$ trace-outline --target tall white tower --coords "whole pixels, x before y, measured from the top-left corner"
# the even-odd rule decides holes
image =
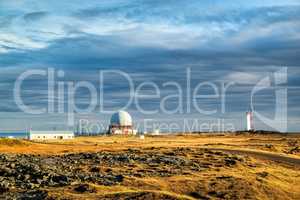
[[[247,131],[249,131],[254,130],[253,119],[253,114],[250,110],[249,112],[246,112],[247,127]]]

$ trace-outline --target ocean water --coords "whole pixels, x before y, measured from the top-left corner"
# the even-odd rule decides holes
[[[23,139],[27,139],[29,134],[30,133],[24,132],[1,132],[0,130],[0,139],[1,137],[4,138],[2,137],[7,138],[14,138]]]

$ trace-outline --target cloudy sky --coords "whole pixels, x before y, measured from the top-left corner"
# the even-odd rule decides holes
[[[30,126],[36,129],[62,128],[67,126],[67,107],[64,113],[57,113],[57,105],[62,101],[66,108],[69,103],[67,86],[63,87],[66,91],[57,91],[57,81],[77,83],[84,81],[89,81],[100,95],[99,72],[107,70],[119,70],[127,74],[132,78],[135,90],[143,82],[154,83],[159,87],[160,97],[156,97],[154,88],[149,84],[141,88],[139,105],[133,102],[127,109],[133,116],[136,123],[146,119],[161,122],[178,122],[182,128],[182,119],[197,119],[214,123],[219,120],[234,124],[235,129],[245,129],[245,113],[250,107],[251,93],[255,85],[268,76],[274,82],[274,73],[287,68],[287,82],[279,87],[287,89],[287,115],[289,131],[300,131],[300,60],[300,2],[296,0],[255,0],[251,1],[233,0],[229,1],[213,0],[208,1],[188,0],[183,1],[175,0],[130,0],[72,1],[0,0],[0,130],[23,129]],[[98,102],[92,112],[75,114],[75,119],[86,119],[108,123],[110,114],[101,112],[101,107],[107,110],[116,111],[126,104],[129,98],[133,98],[139,95],[129,93],[128,80],[123,76],[115,74],[106,74],[103,89],[103,102]],[[20,95],[25,104],[34,109],[42,108],[54,101],[55,113],[34,114],[26,113],[17,106],[14,96],[15,82],[22,73],[34,69],[47,71],[49,67],[56,72],[64,72],[64,76],[56,77],[54,99],[48,99],[47,76],[32,76],[24,81]],[[221,109],[222,97],[197,99],[197,105],[204,110],[216,110],[213,114],[201,113],[192,105],[190,111],[188,107],[187,74],[190,69],[191,75],[191,94],[199,83],[212,83],[221,92],[221,84],[235,82],[227,89],[226,96],[225,111]],[[276,98],[276,85],[272,85],[255,95],[253,104],[256,111],[270,119],[276,118],[276,102],[285,100]],[[178,83],[182,89],[182,109],[168,114],[159,108],[165,96],[178,94],[178,87],[163,85],[170,81]],[[87,107],[92,96],[82,87],[76,91],[75,105],[83,109]],[[168,98],[165,103],[169,110],[177,108],[179,103],[177,98]],[[273,129],[257,118],[255,122],[256,129]],[[211,87],[203,87],[198,91],[203,95],[215,94]],[[140,107],[145,111],[158,111],[148,114],[142,113]],[[62,92],[63,99],[58,97]]]

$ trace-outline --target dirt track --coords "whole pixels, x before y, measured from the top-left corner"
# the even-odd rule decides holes
[[[209,149],[218,151],[222,151],[230,153],[234,153],[236,154],[253,156],[261,159],[270,160],[272,161],[284,163],[295,166],[300,167],[300,159],[296,158],[289,157],[266,152],[255,151],[249,150],[238,150],[234,149],[216,148],[209,148]]]

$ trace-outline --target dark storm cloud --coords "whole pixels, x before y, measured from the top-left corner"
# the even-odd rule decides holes
[[[171,81],[178,81],[184,88],[186,73],[186,68],[190,67],[192,71],[192,87],[202,81],[209,81],[216,82],[224,79],[228,81],[236,81],[238,86],[231,88],[228,92],[227,103],[228,116],[236,116],[248,109],[251,90],[254,84],[262,78],[284,66],[289,66],[289,87],[295,87],[300,86],[299,78],[300,30],[300,6],[293,1],[280,2],[266,1],[255,1],[247,3],[240,1],[233,1],[225,4],[218,1],[205,1],[201,2],[192,0],[182,2],[178,1],[131,1],[113,0],[115,1],[87,2],[75,1],[71,3],[64,1],[60,4],[56,2],[36,2],[19,10],[14,4],[6,5],[8,9],[0,13],[0,24],[5,32],[0,32],[0,68],[6,68],[5,72],[0,71],[0,111],[11,112],[17,112],[12,97],[14,81],[23,70],[44,68],[51,67],[64,70],[67,75],[64,80],[80,81],[85,80],[91,81],[97,88],[98,74],[99,70],[110,69],[119,69],[130,74],[134,78],[135,84],[145,81],[153,81],[161,87],[164,82]],[[34,106],[44,106],[47,102],[46,93],[47,87],[43,79],[30,80],[24,85],[25,89],[23,95],[26,102]],[[127,97],[128,89],[119,77],[111,77],[110,82],[107,86],[107,98],[104,102],[108,108],[118,107]],[[289,90],[289,104],[293,110],[299,110],[297,93],[298,89]],[[260,96],[258,102],[265,111],[272,102],[274,95],[270,94],[265,96]],[[78,104],[85,105],[89,96],[83,91],[78,91]],[[148,99],[142,102],[145,109],[155,108],[160,102]],[[211,100],[202,102],[205,108],[218,107],[219,103]],[[289,117],[296,118],[300,117],[298,113],[291,111]],[[11,70],[17,73],[8,75]],[[169,105],[174,106],[175,102],[171,101]],[[164,94],[168,93],[167,89],[163,89]],[[204,90],[205,94],[212,91]]]

